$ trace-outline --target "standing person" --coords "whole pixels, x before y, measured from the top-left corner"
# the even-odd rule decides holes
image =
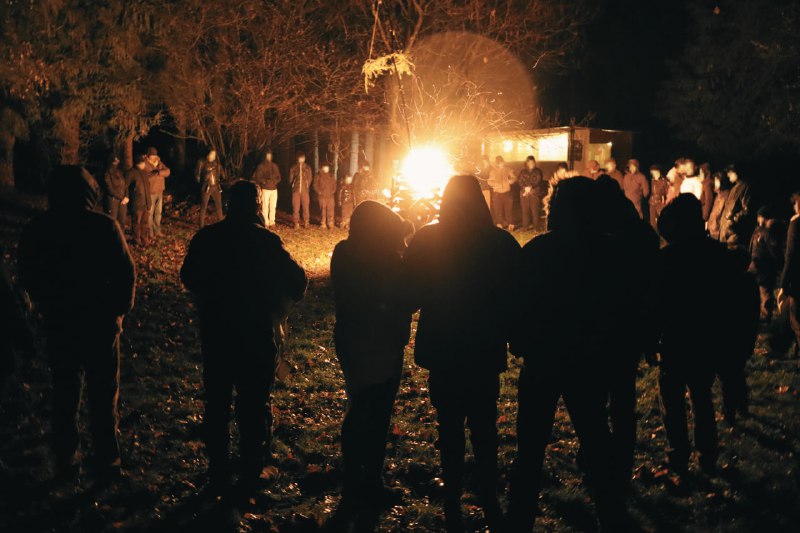
[[[311,168],[306,162],[306,155],[302,152],[298,152],[296,158],[296,163],[290,168],[289,179],[292,190],[293,224],[295,229],[300,228],[300,217],[302,208],[303,227],[310,226],[310,188],[313,174]]]
[[[733,164],[727,168],[727,176],[733,186],[725,202],[720,218],[720,232],[719,239],[729,247],[743,249],[749,242],[754,226],[754,216],[751,190],[748,182],[740,178]]]
[[[498,440],[496,423],[499,392],[499,375],[507,369],[507,345],[515,312],[508,300],[516,290],[519,244],[511,235],[494,227],[478,183],[474,176],[453,177],[444,190],[438,224],[425,225],[412,239],[405,257],[409,276],[409,294],[420,313],[415,348],[415,363],[429,371],[430,398],[437,415],[444,494],[444,508],[447,531],[463,531],[461,502],[465,446],[465,422],[469,429],[475,460],[479,499],[490,526],[495,527],[501,520],[501,512],[496,493]]]
[[[760,295],[760,318],[770,323],[775,305],[775,290],[779,276],[783,268],[785,248],[785,226],[773,216],[773,209],[769,206],[764,206],[757,212],[757,226],[750,241],[750,260],[748,271],[755,276]]]
[[[106,195],[105,198],[105,209],[107,214],[117,221],[124,232],[126,227],[127,219],[127,205],[129,202],[128,193],[129,183],[119,167],[120,159],[115,155],[111,155],[104,173],[104,179]]]
[[[202,229],[205,225],[205,220],[209,199],[213,199],[218,222],[223,219],[222,201],[222,190],[221,183],[223,179],[224,173],[222,166],[217,157],[217,152],[212,148],[208,153],[206,157],[199,160],[196,166],[195,175],[196,182],[200,185],[201,201],[199,225]]]
[[[49,209],[26,225],[19,243],[19,275],[21,284],[41,312],[52,371],[53,393],[53,433],[57,476],[69,479],[78,473],[77,453],[80,439],[77,424],[84,381],[86,385],[96,475],[104,482],[122,476],[118,436],[118,417],[120,336],[123,317],[133,306],[136,274],[134,264],[119,225],[108,216],[93,211],[98,192],[94,179],[80,166],[58,166],[48,180]]]
[[[353,179],[351,175],[346,175],[337,193],[337,201],[341,210],[341,229],[348,229],[350,224],[350,220],[356,205],[356,200],[355,189],[353,185]]]
[[[707,228],[711,237],[716,240],[719,240],[720,230],[721,216],[731,188],[731,184],[726,173],[716,172],[713,177],[715,196],[711,211],[707,223]]]
[[[684,179],[683,168],[684,170],[684,159],[680,158],[674,162],[673,167],[667,172],[667,179],[669,183],[669,187],[666,202],[667,204],[677,197],[681,192],[682,183]]]
[[[319,173],[315,176],[312,187],[317,197],[321,213],[321,219],[320,226],[324,229],[334,229],[335,205],[334,196],[336,192],[336,178],[330,174],[330,166],[327,164],[322,165]]]
[[[342,426],[341,442],[345,476],[342,508],[354,508],[396,502],[397,494],[383,484],[383,474],[386,440],[394,404],[402,373],[404,349],[409,340],[412,310],[405,296],[407,291],[402,255],[406,247],[405,238],[411,231],[412,227],[385,205],[372,201],[364,201],[354,210],[348,238],[335,245],[331,261],[331,277],[336,307],[336,321],[334,333],[337,354],[344,375],[348,406]]]
[[[134,167],[129,170],[126,174],[126,180],[129,184],[129,197],[131,198],[133,231],[134,231],[134,241],[137,245],[146,246],[151,242],[149,223],[149,215],[152,205],[152,196],[150,193],[150,181],[152,174],[146,170],[147,166],[146,160],[146,156],[142,154]]]
[[[655,164],[650,167],[651,182],[650,184],[651,192],[649,209],[650,219],[650,223],[653,228],[657,230],[657,220],[665,204],[669,187],[669,182],[662,174],[660,165]]]
[[[522,229],[539,231],[541,219],[541,186],[543,179],[542,171],[536,165],[536,161],[533,156],[529,156],[526,160],[525,167],[519,172],[518,181],[520,188],[520,202],[522,213]]]
[[[780,305],[788,305],[791,325],[796,337],[798,347],[800,347],[800,187],[793,192],[791,197],[794,213],[789,225],[787,235],[784,265],[781,276],[779,293],[778,297]]]
[[[702,207],[703,220],[708,224],[715,199],[715,193],[714,180],[711,171],[710,164],[706,162],[700,165],[699,170],[699,175],[701,183],[701,194],[700,199]]]
[[[271,424],[272,420],[270,391],[274,379],[277,348],[273,325],[285,308],[286,301],[296,302],[303,298],[307,283],[306,273],[286,250],[278,236],[262,226],[260,219],[260,192],[256,184],[241,179],[230,187],[229,210],[226,218],[199,231],[192,239],[180,273],[183,284],[194,296],[198,305],[205,394],[204,436],[209,463],[209,481],[214,492],[225,495],[232,479],[229,452],[229,424],[232,395],[236,391],[236,418],[239,428],[240,469],[236,495],[244,503],[254,494],[257,482],[265,466],[271,466]]]
[[[682,160],[681,172],[682,179],[680,187],[680,194],[689,193],[694,195],[699,200],[701,199],[703,187],[702,178],[698,176],[694,160],[687,158]]]
[[[263,161],[259,163],[250,179],[260,186],[262,198],[262,215],[267,228],[273,228],[276,224],[276,211],[278,195],[277,187],[281,180],[281,176],[279,168],[277,164],[273,162],[273,154],[271,150],[267,150]]]
[[[628,160],[627,172],[623,179],[623,185],[622,189],[626,197],[634,206],[640,218],[644,220],[644,207],[650,195],[650,186],[646,177],[640,171],[639,161],[635,159]]]
[[[145,169],[149,174],[150,192],[151,200],[148,209],[148,226],[151,239],[162,235],[161,222],[163,207],[163,201],[165,186],[165,178],[170,177],[170,170],[163,162],[158,155],[157,150],[153,147],[148,147],[145,159]]]
[[[511,352],[524,360],[519,382],[517,429],[517,455],[512,468],[509,493],[509,520],[512,532],[530,532],[533,528],[542,480],[542,472],[546,447],[551,441],[552,428],[559,398],[563,398],[581,446],[601,527],[610,531],[622,531],[625,524],[625,492],[618,489],[614,444],[609,428],[607,372],[604,346],[617,320],[614,295],[621,277],[620,261],[615,257],[612,239],[599,226],[594,208],[601,183],[584,177],[563,179],[553,184],[548,203],[548,232],[529,241],[523,248],[520,272],[525,272],[516,286],[518,302],[528,302],[535,298],[538,304],[533,306],[520,303],[511,342]],[[615,183],[608,177],[610,187],[621,197]],[[566,322],[558,317],[571,316]]]
[[[601,175],[604,174],[597,160],[590,160],[588,163],[586,168],[584,172],[584,176],[589,178],[595,180]]]
[[[622,173],[618,168],[615,158],[609,158],[606,162],[605,166],[605,170],[604,174],[607,174],[617,182],[621,190],[624,190],[624,177]]]
[[[490,172],[489,184],[492,189],[492,201],[494,220],[498,228],[508,228],[510,232],[514,230],[513,215],[513,198],[511,186],[516,180],[515,176],[512,169],[506,165],[502,156],[495,157],[495,165]]]
[[[374,200],[377,195],[377,183],[371,171],[371,167],[369,161],[364,161],[361,166],[358,172],[353,175],[353,184],[356,194],[356,205],[366,200]]]
[[[690,394],[694,416],[694,442],[700,455],[699,462],[703,471],[710,474],[715,471],[718,454],[718,439],[714,408],[712,402],[712,387],[718,362],[726,348],[720,339],[732,334],[727,313],[709,313],[704,305],[694,305],[701,294],[703,301],[721,302],[720,308],[728,310],[728,293],[736,283],[735,263],[725,246],[705,236],[701,204],[693,194],[684,193],[666,206],[659,220],[659,232],[669,245],[659,252],[657,272],[657,307],[654,321],[660,346],[659,387],[663,419],[669,445],[667,467],[679,475],[687,473],[690,453],[685,400],[687,388]],[[715,275],[715,283],[711,284],[702,276],[676,276],[675,272],[688,272],[699,265]]]

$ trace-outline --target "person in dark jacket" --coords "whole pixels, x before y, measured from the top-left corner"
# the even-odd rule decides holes
[[[135,267],[119,225],[108,216],[94,211],[99,191],[94,179],[80,166],[58,166],[48,179],[48,211],[32,220],[25,228],[19,242],[19,280],[42,316],[52,372],[53,394],[53,431],[56,466],[59,475],[70,476],[78,472],[76,458],[79,442],[77,422],[84,379],[86,383],[96,473],[103,479],[118,477],[122,473],[118,440],[118,421],[120,335],[123,317],[132,307],[134,299]]]
[[[606,161],[605,168],[605,172],[603,173],[614,179],[619,185],[620,189],[624,191],[624,175],[619,169],[616,162],[615,158],[610,158]]]
[[[419,230],[410,243],[406,256],[409,279],[409,294],[415,306],[421,309],[415,344],[415,360],[418,365],[428,370],[431,401],[437,412],[444,490],[444,509],[448,531],[463,529],[460,501],[465,447],[464,425],[468,424],[476,464],[479,498],[489,521],[495,525],[500,519],[500,510],[496,495],[498,438],[496,424],[500,374],[507,369],[507,345],[515,312],[509,301],[519,277],[517,270],[519,244],[511,235],[495,227],[476,178],[462,175],[452,178],[444,190],[438,223],[428,225]]]
[[[755,276],[755,280],[758,286],[760,295],[760,318],[770,323],[776,302],[774,293],[777,285],[779,275],[783,268],[785,248],[785,225],[779,220],[774,217],[772,206],[764,206],[757,212],[757,226],[750,241],[750,260],[748,271]]]
[[[522,213],[522,228],[530,230],[539,231],[541,223],[541,213],[542,189],[543,175],[541,169],[536,167],[536,159],[532,156],[528,156],[524,167],[520,172],[518,177],[518,181],[520,189],[520,202]]]
[[[334,196],[336,192],[336,179],[330,172],[330,166],[325,164],[320,167],[320,172],[315,176],[312,187],[317,197],[321,213],[321,219],[320,226],[324,229],[330,229],[334,228],[335,209],[335,203]]]
[[[336,323],[334,333],[337,354],[343,371],[348,399],[348,407],[342,427],[342,450],[345,473],[344,496],[350,507],[392,501],[394,493],[384,486],[382,475],[387,434],[402,372],[404,348],[409,341],[412,310],[407,300],[402,255],[405,249],[405,238],[413,228],[385,205],[372,201],[359,203],[353,214],[349,237],[335,246],[331,261],[331,276],[336,306]]]
[[[666,203],[669,186],[669,182],[662,174],[661,167],[656,164],[650,166],[651,181],[650,185],[651,191],[649,206],[650,223],[653,228],[657,230],[657,220]]]
[[[746,180],[741,179],[733,165],[729,165],[727,172],[728,178],[732,184],[732,188],[725,203],[720,219],[720,229],[719,240],[732,248],[745,248],[749,242],[755,223],[755,214],[750,185]]]
[[[276,222],[276,213],[278,194],[277,188],[281,180],[281,176],[279,168],[277,164],[273,162],[273,154],[271,150],[267,150],[265,154],[264,160],[259,163],[251,177],[251,181],[255,182],[261,188],[262,215],[267,228],[271,228],[275,226]]]
[[[149,176],[149,193],[151,197],[148,209],[148,216],[147,227],[149,230],[149,236],[151,239],[162,235],[161,224],[165,186],[165,179],[170,176],[171,171],[158,156],[157,150],[153,147],[148,147],[146,155],[144,159],[145,163],[145,170]]]
[[[280,238],[262,226],[260,219],[260,192],[256,184],[239,179],[230,189],[229,212],[225,219],[200,230],[192,239],[180,273],[183,284],[194,296],[198,304],[205,393],[205,439],[211,486],[214,491],[225,491],[230,484],[229,432],[228,425],[233,392],[236,391],[236,417],[239,428],[240,473],[237,494],[245,501],[252,494],[264,466],[271,461],[271,415],[270,390],[275,376],[276,348],[273,326],[288,302],[296,302],[303,298],[307,283],[306,273],[286,250]]]
[[[792,202],[795,214],[790,221],[787,233],[785,258],[780,283],[780,289],[778,298],[781,306],[788,305],[791,325],[796,337],[798,347],[800,347],[800,188],[792,194]]]
[[[356,195],[356,205],[366,200],[373,200],[377,198],[378,185],[372,172],[369,161],[363,161],[359,170],[353,176],[353,185]]]
[[[306,162],[306,157],[304,153],[298,152],[296,162],[291,168],[289,174],[289,179],[292,191],[293,222],[295,230],[300,227],[301,213],[302,208],[303,227],[310,226],[310,189],[313,175],[311,167]]]
[[[224,178],[224,172],[221,164],[217,157],[217,152],[212,148],[204,158],[200,159],[197,163],[195,171],[195,179],[200,187],[201,201],[199,223],[200,228],[205,227],[205,220],[209,199],[213,199],[217,218],[218,221],[223,219],[222,198],[222,182]]]
[[[608,422],[605,345],[618,320],[614,304],[621,270],[620,261],[613,252],[616,244],[599,227],[593,205],[597,203],[598,182],[585,177],[573,177],[554,183],[547,202],[548,232],[529,241],[523,248],[520,271],[525,273],[516,289],[520,302],[536,300],[538,305],[520,305],[512,336],[511,352],[525,361],[519,379],[519,409],[517,419],[517,456],[513,464],[509,493],[509,520],[512,532],[530,532],[533,527],[542,480],[542,471],[546,447],[551,441],[551,433],[559,397],[563,398],[581,445],[601,526],[611,531],[619,531],[626,522],[625,493],[619,490],[615,474],[614,445]],[[605,177],[618,196],[627,204],[612,178]]]
[[[709,313],[704,305],[692,305],[701,294],[704,301],[714,302],[724,310],[737,277],[735,262],[730,253],[723,244],[706,237],[700,200],[686,192],[665,207],[659,220],[659,232],[669,245],[659,252],[657,272],[657,305],[654,323],[659,346],[659,390],[668,442],[668,467],[679,475],[687,473],[690,454],[685,399],[687,387],[691,398],[695,421],[694,442],[700,454],[700,466],[706,473],[714,472],[718,456],[717,429],[711,391],[717,365],[725,348],[719,339],[730,334],[730,324],[725,313]],[[680,272],[690,272],[701,264],[705,270],[715,274],[715,283],[710,285],[703,276],[675,276]]]
[[[129,170],[126,174],[126,179],[129,184],[129,195],[133,218],[134,242],[138,245],[147,245],[151,242],[150,234],[148,213],[151,207],[152,197],[149,193],[149,182],[151,174],[146,171],[146,167],[145,156],[140,156],[139,160],[134,167]]]
[[[702,163],[699,168],[699,175],[701,182],[701,194],[700,198],[702,209],[703,220],[707,223],[709,221],[715,198],[715,185],[711,170],[709,163]]]
[[[712,239],[719,240],[721,221],[721,217],[725,204],[730,193],[731,185],[726,173],[720,172],[716,172],[713,177],[715,194],[714,201],[707,223],[707,229]]]
[[[104,172],[105,196],[105,212],[119,223],[124,232],[127,220],[127,205],[129,202],[128,193],[129,183],[119,167],[120,160],[116,155],[112,155],[109,159],[108,164]]]
[[[337,203],[339,204],[341,211],[341,229],[348,229],[350,224],[351,217],[356,205],[356,198],[355,189],[353,185],[353,177],[346,175],[337,193]]]
[[[635,159],[628,160],[627,172],[623,178],[622,189],[626,197],[634,206],[641,219],[644,219],[644,209],[650,195],[650,185],[646,177],[641,173],[639,162]]]

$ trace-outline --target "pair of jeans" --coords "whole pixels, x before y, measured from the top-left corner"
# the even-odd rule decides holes
[[[534,230],[538,231],[540,229],[541,221],[541,198],[533,194],[527,195],[529,196],[520,195],[520,201],[522,213],[522,227],[525,228],[532,226]]]
[[[162,234],[161,229],[161,222],[163,206],[163,190],[162,192],[151,194],[151,205],[148,214],[149,237],[159,236]]]
[[[278,194],[277,189],[270,190],[268,189],[262,189],[261,193],[262,195],[262,216],[267,227],[276,226],[276,213]]]
[[[201,228],[205,226],[205,219],[209,201],[210,198],[213,199],[217,218],[217,221],[222,220],[223,216],[221,190],[219,186],[211,186],[203,189],[201,193],[200,224]]]

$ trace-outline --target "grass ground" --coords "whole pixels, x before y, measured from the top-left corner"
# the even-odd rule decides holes
[[[274,485],[264,488],[248,512],[233,517],[219,516],[200,497],[206,464],[200,437],[202,394],[198,335],[193,303],[181,286],[177,274],[195,225],[186,222],[186,213],[167,207],[165,238],[149,250],[133,250],[139,269],[136,309],[126,318],[123,339],[120,440],[129,478],[111,489],[94,488],[87,477],[76,488],[49,484],[53,462],[48,450],[49,374],[43,359],[24,360],[0,407],[0,532],[171,531],[316,531],[329,518],[340,498],[341,466],[339,430],[345,405],[343,382],[332,341],[333,309],[328,267],[333,246],[346,235],[340,231],[278,229],[289,250],[311,274],[308,296],[291,314],[291,360],[299,371],[285,383],[277,383],[274,394],[275,449],[282,475]],[[659,468],[666,439],[658,411],[655,370],[642,366],[638,383],[639,435],[631,513],[647,531],[796,531],[800,520],[800,429],[797,360],[768,357],[762,341],[749,365],[753,415],[733,433],[720,422],[723,450],[719,477],[707,478],[696,472],[679,485]],[[440,485],[434,416],[428,397],[425,372],[414,365],[409,346],[387,454],[387,482],[404,490],[406,503],[383,514],[379,531],[435,532],[441,529]],[[578,444],[561,405],[547,457],[538,531],[594,531],[593,507],[574,462]],[[504,486],[515,448],[515,384],[519,368],[515,360],[503,378],[499,410],[501,482]],[[6,245],[6,260],[14,261],[14,246],[21,224],[40,207],[40,201],[30,196],[0,202],[0,242]],[[479,531],[483,522],[470,492],[464,498],[471,525]],[[532,235],[518,234],[523,243]]]

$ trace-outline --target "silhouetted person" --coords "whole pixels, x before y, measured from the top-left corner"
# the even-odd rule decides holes
[[[779,299],[781,300],[781,305],[788,305],[791,325],[796,337],[797,343],[800,349],[800,188],[793,192],[791,199],[795,215],[792,218],[788,227],[784,267],[781,275]]]
[[[669,444],[668,465],[675,473],[682,474],[687,471],[690,453],[685,400],[687,387],[691,398],[695,423],[694,439],[696,448],[700,453],[700,466],[707,472],[713,472],[718,456],[717,429],[711,393],[717,363],[725,346],[719,339],[730,333],[725,304],[736,277],[735,264],[731,255],[724,245],[705,236],[701,202],[692,194],[683,193],[664,208],[658,224],[660,234],[669,244],[659,252],[657,271],[657,302],[655,320],[660,357],[659,389],[663,412],[663,418]],[[700,266],[707,272],[714,273],[714,283],[709,283],[704,276],[682,275],[694,271]],[[720,311],[709,313],[704,302],[715,302]]]
[[[224,177],[224,172],[221,164],[218,159],[216,150],[211,149],[206,156],[198,161],[195,170],[195,180],[199,184],[201,197],[200,216],[199,224],[201,228],[205,226],[205,221],[209,200],[213,200],[218,222],[223,219],[222,198],[222,188],[221,184]]]
[[[720,218],[720,227],[719,240],[732,248],[746,248],[755,226],[755,210],[753,205],[751,188],[747,181],[741,178],[733,165],[728,165],[727,176],[732,186],[724,205]]]
[[[230,482],[229,433],[228,425],[233,392],[236,391],[236,416],[240,438],[239,450],[241,459],[237,495],[245,500],[253,493],[263,468],[271,462],[271,413],[270,392],[275,373],[276,351],[273,324],[286,307],[286,300],[298,301],[303,297],[307,282],[305,272],[285,249],[279,237],[264,227],[260,221],[260,191],[255,183],[239,180],[230,188],[229,213],[225,219],[200,230],[192,240],[181,270],[181,281],[195,296],[199,308],[205,394],[205,440],[209,463],[209,475],[212,491],[225,492]]]
[[[315,176],[312,187],[317,196],[321,214],[321,219],[320,226],[324,229],[334,228],[335,205],[334,196],[336,192],[336,179],[330,172],[330,166],[325,164],[320,167],[320,172]]]
[[[119,223],[124,232],[126,225],[129,199],[128,194],[129,184],[125,176],[119,168],[120,160],[116,155],[112,155],[109,160],[104,173],[105,195],[105,212]]]
[[[622,185],[623,191],[627,199],[632,203],[641,219],[644,219],[644,210],[650,195],[650,185],[647,179],[641,171],[639,161],[635,159],[629,159],[627,167],[627,172],[624,176]]]
[[[389,503],[394,495],[382,482],[386,440],[394,402],[402,372],[404,348],[409,339],[412,310],[408,301],[402,261],[406,237],[413,229],[385,205],[372,201],[364,201],[358,205],[353,214],[348,238],[335,246],[331,262],[331,277],[336,301],[336,323],[334,335],[337,354],[343,371],[348,399],[348,407],[342,427],[342,450],[345,473],[344,496],[346,506]]]
[[[520,305],[510,351],[525,360],[519,380],[519,408],[517,422],[517,457],[513,465],[509,497],[509,521],[513,531],[530,532],[533,527],[542,480],[542,470],[546,447],[551,442],[551,433],[559,397],[563,398],[581,445],[601,526],[611,531],[619,531],[626,523],[624,506],[625,494],[617,485],[612,436],[608,424],[605,342],[615,329],[618,259],[611,253],[616,245],[598,226],[592,206],[597,200],[598,182],[584,177],[565,178],[553,184],[548,206],[548,232],[529,241],[522,249],[521,282],[516,284],[517,298],[522,302],[536,301],[536,305]],[[607,182],[621,195],[615,181],[606,175]]]
[[[48,211],[38,216],[25,227],[19,243],[19,280],[42,315],[52,372],[53,392],[53,434],[57,473],[67,477],[77,473],[76,455],[79,443],[77,421],[84,379],[86,384],[95,464],[98,476],[105,479],[119,476],[121,472],[120,452],[117,439],[119,382],[119,339],[123,316],[132,308],[134,297],[135,267],[119,225],[106,215],[93,211],[98,198],[98,186],[86,170],[78,166],[60,166],[53,171],[48,180]]]
[[[378,184],[376,178],[372,173],[369,161],[363,161],[359,170],[353,176],[353,185],[356,196],[356,204],[366,200],[375,199],[377,196]]]
[[[145,156],[141,156],[137,162],[126,174],[126,179],[129,184],[129,191],[134,237],[134,242],[138,245],[146,245],[150,243],[150,234],[148,213],[151,207],[152,198],[149,192],[149,186],[150,175],[146,170]]]
[[[419,230],[411,242],[406,255],[410,281],[409,293],[421,311],[415,344],[415,361],[428,370],[431,401],[437,413],[444,488],[444,509],[448,531],[457,531],[463,528],[460,503],[465,446],[465,421],[470,430],[470,438],[475,456],[479,498],[490,524],[500,520],[500,509],[496,498],[498,437],[496,425],[499,376],[507,367],[507,348],[514,311],[510,301],[517,288],[517,266],[520,246],[511,235],[495,227],[476,178],[472,176],[455,176],[444,190],[438,224],[428,225]]]
[[[0,322],[4,328],[4,334],[0,336],[0,398],[6,398],[5,393],[9,379],[16,369],[18,352],[29,359],[34,358],[36,353],[33,335],[28,324],[17,290],[9,274],[2,248],[0,248]]]
[[[713,177],[715,194],[712,208],[707,221],[707,229],[712,239],[719,240],[721,223],[721,216],[731,189],[731,184],[726,173],[720,172],[716,172]]]

